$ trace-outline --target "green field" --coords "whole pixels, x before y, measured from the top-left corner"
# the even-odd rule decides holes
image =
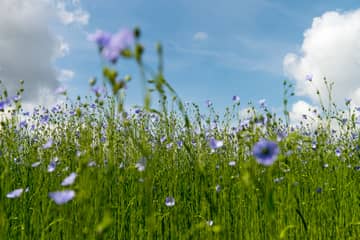
[[[158,75],[147,83],[147,75],[143,71],[144,84],[152,84],[161,104],[157,111],[151,108],[149,91],[145,91],[144,107],[126,109],[123,82],[115,82],[114,67],[104,69],[104,77],[112,96],[105,97],[98,93],[94,101],[81,99],[48,109],[40,107],[28,113],[22,110],[18,98],[6,103],[16,108],[4,108],[1,114],[0,147],[0,239],[241,239],[360,239],[360,142],[356,111],[349,109],[341,110],[329,105],[314,120],[315,126],[306,125],[306,120],[293,125],[286,110],[289,85],[285,81],[284,116],[278,116],[265,106],[245,105],[236,100],[223,115],[215,112],[210,104],[202,113],[196,104],[184,104],[162,75],[162,68],[159,64]],[[256,145],[262,141],[270,141],[278,150],[278,154],[273,153],[273,162],[264,165],[260,157],[272,154],[272,149],[262,149],[259,156],[256,152]],[[122,52],[125,58],[134,58],[143,72],[140,43],[136,43],[133,54]],[[243,118],[237,114],[244,107],[249,107],[249,117]],[[5,101],[9,97],[4,93],[1,100]]]

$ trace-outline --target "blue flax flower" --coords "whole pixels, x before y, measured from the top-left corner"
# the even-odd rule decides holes
[[[258,163],[259,163],[266,166],[272,165],[274,161],[275,161],[279,152],[279,149],[277,143],[264,139],[262,139],[254,145],[253,150],[253,154],[255,157]]]
[[[20,189],[16,189],[11,192],[10,192],[5,196],[8,198],[16,198],[20,197],[23,192],[23,190],[21,187]]]
[[[49,193],[49,197],[54,200],[55,203],[59,205],[64,204],[68,202],[74,198],[75,196],[75,191],[71,190],[65,190],[63,191],[51,192]]]

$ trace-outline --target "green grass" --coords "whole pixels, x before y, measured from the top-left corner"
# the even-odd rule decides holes
[[[329,92],[329,107],[325,108],[321,99],[322,112],[315,117],[313,125],[304,120],[294,127],[289,124],[291,120],[287,109],[288,97],[293,95],[291,84],[284,82],[284,118],[279,117],[265,108],[249,106],[249,119],[239,119],[240,103],[235,103],[226,110],[222,119],[210,106],[205,117],[201,114],[198,106],[189,104],[185,106],[163,75],[162,47],[158,44],[159,64],[157,72],[148,74],[142,61],[143,47],[139,42],[140,33],[137,29],[134,49],[122,52],[123,57],[135,60],[139,67],[144,86],[144,106],[139,113],[132,111],[125,115],[125,85],[129,83],[131,76],[118,80],[118,73],[113,66],[103,68],[104,82],[115,96],[107,98],[98,93],[95,101],[69,101],[56,109],[40,109],[25,116],[17,99],[12,101],[16,108],[11,115],[0,111],[0,239],[233,239],[360,239],[360,142],[356,111],[350,109],[349,102],[346,110],[337,109],[331,100],[332,84],[325,83]],[[258,163],[253,155],[253,147],[262,138],[277,142],[281,151],[272,166],[264,166]],[[49,197],[49,193],[62,190],[75,190],[76,196],[66,203],[59,205]],[[151,92],[159,93],[161,111],[151,109]],[[62,181],[74,171],[77,175],[74,184],[69,186],[61,186]],[[224,141],[224,146],[212,151],[209,142],[210,137]],[[25,190],[18,198],[9,198],[8,194],[18,188]],[[175,206],[168,206],[164,203],[168,197],[175,200]],[[54,172],[47,171],[49,164],[57,159]],[[54,143],[48,148],[42,147],[51,138]],[[5,91],[0,101],[9,98]],[[93,79],[90,84],[93,88],[97,83]],[[40,161],[40,166],[31,166]]]
[[[192,122],[194,127],[191,131],[184,130],[180,115],[172,114],[167,116],[154,114],[143,111],[139,114],[130,114],[127,119],[106,117],[107,107],[98,107],[94,110],[87,106],[80,107],[82,114],[64,117],[71,109],[64,108],[62,113],[50,114],[50,122],[46,124],[39,123],[39,114],[32,117],[36,127],[30,131],[30,120],[27,129],[19,129],[17,117],[4,121],[1,133],[0,154],[0,239],[280,239],[358,239],[360,235],[360,196],[359,192],[360,172],[354,168],[359,165],[358,137],[350,141],[343,130],[342,137],[335,138],[323,128],[308,136],[303,134],[305,127],[294,130],[279,142],[280,154],[272,166],[264,167],[257,163],[252,155],[252,147],[262,137],[273,140],[277,139],[277,130],[282,126],[281,119],[271,118],[266,124],[258,125],[252,120],[247,128],[231,131],[229,123],[219,123],[222,128],[210,129],[208,124],[212,119],[201,120],[201,131],[195,131],[197,115],[194,109]],[[64,205],[58,205],[48,197],[48,192],[72,188],[76,193],[75,198]],[[224,146],[211,152],[206,134],[225,141]],[[61,182],[71,171],[79,174],[72,186],[62,187]],[[18,198],[10,199],[5,195],[17,188],[30,188]],[[50,161],[56,157],[60,160],[56,170],[50,173],[46,170]],[[41,148],[50,136],[54,139],[54,144],[48,149]],[[176,200],[172,208],[165,205],[165,199],[170,196]],[[146,162],[144,171],[138,171],[135,164],[141,161]],[[336,157],[335,150],[339,146],[342,150],[341,155]],[[39,167],[30,167],[36,161],[42,161]],[[90,161],[96,161],[96,166],[88,167]],[[317,142],[316,150],[312,148],[313,140]],[[180,139],[184,143],[180,148],[177,143]],[[229,161],[235,161],[236,166],[230,166]],[[257,110],[257,117],[263,113]]]

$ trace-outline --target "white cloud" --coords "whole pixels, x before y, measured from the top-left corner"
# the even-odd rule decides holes
[[[77,7],[75,7],[72,11],[67,9],[67,4],[66,6],[65,2],[60,2],[57,4],[57,8],[58,12],[57,13],[62,23],[66,25],[76,23],[82,25],[87,25],[90,17],[89,13],[83,10],[79,5],[79,1],[73,1],[72,4]]]
[[[74,72],[70,70],[57,70],[55,63],[56,59],[68,55],[70,51],[70,47],[64,38],[57,36],[51,24],[59,22],[58,14],[63,10],[57,8],[58,3],[63,3],[63,9],[65,12],[67,6],[72,7],[73,11],[72,20],[67,22],[79,23],[83,23],[87,22],[88,17],[80,17],[80,2],[75,0],[70,1],[58,0],[0,0],[1,4],[0,11],[0,79],[4,84],[8,91],[10,96],[15,95],[20,85],[18,80],[24,80],[25,91],[22,98],[23,106],[32,106],[40,104],[47,106],[51,106],[58,100],[53,91],[60,85],[60,81],[68,80],[74,77]]]
[[[57,46],[57,51],[56,56],[61,58],[62,57],[63,57],[69,54],[70,52],[70,48],[69,43],[66,42],[63,37],[59,36],[61,37],[58,37]]]
[[[319,112],[319,108],[315,107],[304,101],[300,100],[293,104],[290,113],[289,111],[290,120],[291,124],[296,125],[300,123],[300,122],[307,123],[312,124],[310,125],[315,125],[319,123],[319,120],[317,116]]]
[[[47,89],[54,89],[58,84],[55,70],[53,66],[53,62],[56,52],[57,44],[57,40],[53,33],[49,30],[47,23],[51,17],[51,10],[45,1],[17,0],[2,0],[0,11],[0,65],[2,69],[0,73],[0,78],[12,96],[19,87],[19,80],[25,80],[25,91],[23,97],[23,101],[39,101],[43,92]]]
[[[71,80],[75,75],[74,71],[67,69],[63,69],[61,70],[60,70],[58,79],[60,80],[58,81],[65,82]]]
[[[316,103],[319,97],[315,94],[317,88],[325,99],[327,95],[327,91],[323,81],[324,76],[330,82],[334,82],[333,99],[338,104],[344,105],[344,99],[348,97],[352,97],[355,104],[360,105],[360,9],[357,10],[348,12],[341,12],[333,11],[324,13],[322,16],[314,18],[311,28],[307,29],[304,34],[304,39],[299,54],[290,53],[286,55],[283,61],[283,65],[285,74],[296,82],[296,93],[301,96],[308,96]],[[309,82],[305,80],[307,74],[313,74],[313,81]]]
[[[209,39],[208,38],[208,34],[205,32],[198,32],[194,34],[193,39],[196,40],[200,41],[205,40]]]

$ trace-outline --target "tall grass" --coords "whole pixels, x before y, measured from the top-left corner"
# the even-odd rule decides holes
[[[311,127],[304,122],[292,127],[285,105],[285,121],[269,111],[265,106],[258,108],[253,106],[249,108],[250,117],[246,119],[237,116],[241,103],[234,103],[222,119],[211,108],[207,115],[201,114],[198,105],[183,105],[169,84],[181,111],[166,107],[165,79],[153,80],[163,102],[161,111],[153,111],[148,107],[124,110],[121,96],[107,97],[94,101],[77,101],[58,106],[52,109],[38,108],[28,114],[18,108],[10,117],[3,117],[0,133],[0,239],[356,239],[360,238],[360,203],[359,184],[360,180],[359,141],[355,112],[338,110],[327,114],[319,113],[316,127]],[[267,139],[277,143],[280,149],[280,153],[273,165],[265,166],[258,163],[253,154],[253,147],[261,139]],[[75,197],[64,204],[57,204],[48,193],[63,190],[75,190]],[[76,173],[75,182],[67,187],[60,184],[71,173]],[[223,146],[212,148],[209,142],[212,138],[223,142]],[[12,198],[10,192],[22,188],[23,193]],[[327,123],[335,120],[337,124],[336,131]],[[55,171],[49,171],[49,166],[55,167]]]

